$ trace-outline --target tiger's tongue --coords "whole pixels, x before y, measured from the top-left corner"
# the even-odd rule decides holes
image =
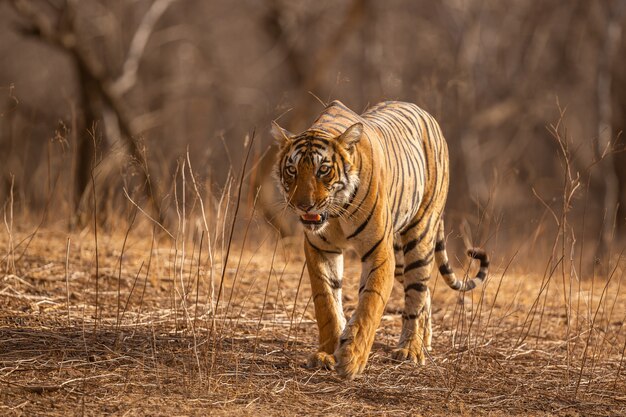
[[[317,221],[315,222],[321,221],[322,218],[320,214],[304,214],[300,217],[304,220],[307,221]]]

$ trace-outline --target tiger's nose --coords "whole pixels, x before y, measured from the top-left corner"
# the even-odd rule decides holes
[[[306,203],[300,203],[296,204],[296,208],[305,212],[307,212],[313,208],[315,204],[312,204],[308,202]]]

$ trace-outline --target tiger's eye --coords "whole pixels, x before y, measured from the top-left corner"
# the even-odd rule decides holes
[[[330,174],[329,173],[331,169],[328,165],[321,165],[317,173],[318,177],[322,177],[328,174]]]
[[[295,167],[293,166],[287,166],[286,169],[286,171],[289,175],[294,176],[296,175],[297,171]]]

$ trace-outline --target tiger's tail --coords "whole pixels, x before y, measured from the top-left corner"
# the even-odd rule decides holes
[[[480,268],[476,276],[471,279],[463,281],[458,279],[450,266],[445,245],[444,221],[440,219],[435,248],[435,258],[440,273],[449,287],[455,290],[463,292],[472,290],[478,286],[484,281],[488,274],[489,260],[487,253],[483,249],[477,248],[472,248],[467,251],[467,255],[472,258],[480,261]]]

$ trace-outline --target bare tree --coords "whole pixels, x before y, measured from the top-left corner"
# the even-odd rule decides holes
[[[113,79],[82,43],[76,28],[76,1],[67,0],[58,8],[57,19],[50,19],[42,11],[26,0],[10,0],[11,4],[30,26],[24,31],[44,41],[55,46],[72,57],[78,76],[84,110],[84,125],[86,132],[78,136],[75,167],[74,201],[77,206],[90,180],[90,173],[94,167],[96,155],[96,141],[95,136],[97,121],[101,119],[105,108],[113,113],[127,146],[129,154],[138,162],[145,186],[146,194],[152,204],[156,214],[160,219],[161,215],[159,192],[154,185],[143,147],[137,139],[138,135],[134,130],[131,123],[131,113],[121,95],[132,87],[136,78],[137,67],[147,41],[158,19],[172,1],[168,0],[157,0],[146,15],[134,38],[121,75],[117,80]]]

